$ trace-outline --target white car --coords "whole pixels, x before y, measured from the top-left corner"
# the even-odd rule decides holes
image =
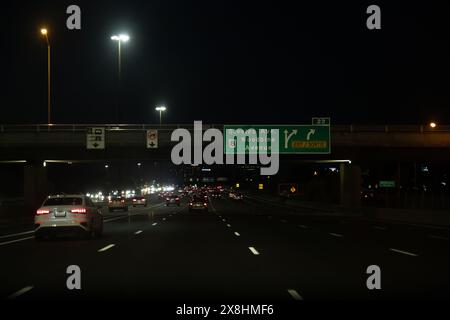
[[[74,232],[95,237],[101,237],[103,230],[103,217],[98,207],[94,205],[90,198],[83,195],[50,195],[36,212],[34,220],[35,226],[35,236],[36,240],[40,240],[47,235],[53,235],[57,233],[65,234]]]

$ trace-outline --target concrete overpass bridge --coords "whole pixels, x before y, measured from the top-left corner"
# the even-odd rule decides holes
[[[24,163],[24,193],[28,203],[36,203],[36,199],[41,198],[40,191],[45,190],[46,170],[43,166],[43,161],[80,162],[87,162],[121,160],[144,160],[148,159],[166,161],[170,158],[170,152],[175,143],[170,141],[171,132],[178,128],[184,128],[193,132],[193,123],[189,124],[167,124],[163,125],[147,124],[104,124],[0,125],[0,163],[19,162]],[[418,125],[332,125],[330,129],[331,133],[331,153],[312,155],[293,154],[281,155],[280,159],[281,163],[323,162],[334,162],[341,163],[341,200],[342,204],[358,202],[361,172],[357,164],[363,162],[450,162],[450,126],[441,126],[434,128]],[[105,150],[87,150],[86,145],[86,132],[91,127],[105,127]],[[157,129],[159,148],[149,150],[146,145],[146,134],[148,129]],[[223,130],[223,124],[203,124],[203,129],[215,128]]]

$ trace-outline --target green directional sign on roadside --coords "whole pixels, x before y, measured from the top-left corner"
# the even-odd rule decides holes
[[[255,154],[266,149],[269,154],[272,150],[272,144],[276,142],[276,137],[271,135],[271,129],[278,129],[279,143],[279,154],[328,154],[331,152],[330,137],[330,125],[224,125],[224,142],[226,154],[243,154],[238,150],[244,150],[243,145],[245,148],[245,153]]]

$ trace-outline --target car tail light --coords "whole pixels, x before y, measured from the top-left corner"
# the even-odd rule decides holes
[[[71,213],[85,214],[86,212],[86,208],[74,208],[76,209],[71,209]]]
[[[36,211],[36,215],[40,215],[49,214],[50,212],[49,210],[39,209]]]

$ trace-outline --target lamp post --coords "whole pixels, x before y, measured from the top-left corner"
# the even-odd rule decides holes
[[[120,92],[121,72],[121,44],[122,42],[126,42],[128,41],[130,37],[128,35],[124,34],[118,34],[120,35],[115,35],[111,36],[111,40],[116,41],[117,41],[118,45],[118,84],[119,98],[120,98]],[[116,117],[118,124],[119,122],[119,99],[118,99],[116,107]]]
[[[48,95],[47,100],[48,124],[49,126],[51,123],[51,59],[50,50],[51,52],[50,44],[48,36],[48,31],[46,28],[42,28],[40,31],[43,36],[45,37],[47,44],[47,87]]]
[[[161,126],[162,123],[162,112],[166,111],[166,107],[164,106],[159,106],[154,109],[157,111],[159,111],[159,122]]]

